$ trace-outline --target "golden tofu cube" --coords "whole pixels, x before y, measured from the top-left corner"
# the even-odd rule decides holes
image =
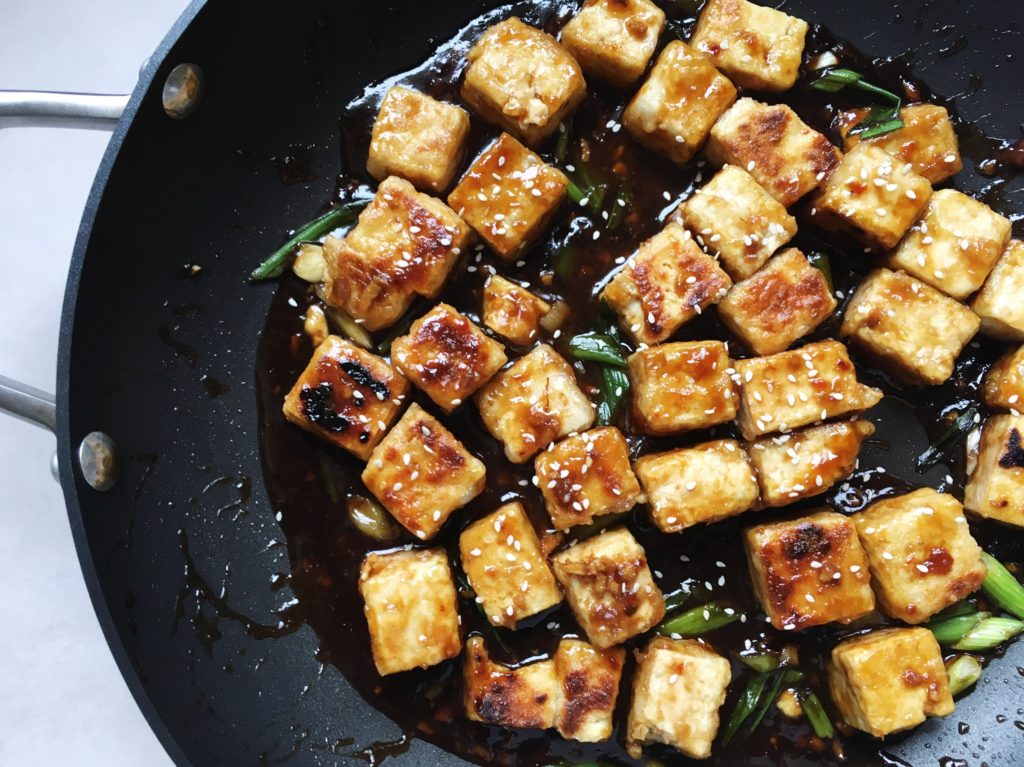
[[[698,247],[687,230],[675,223],[670,223],[664,230],[642,244],[605,288],[601,296],[617,314],[622,325],[638,343],[650,345],[661,343],[710,305],[720,300],[732,284],[730,279],[714,260]]]
[[[1024,341],[1024,303],[1020,300],[1024,287],[1024,242],[1012,239],[972,303],[972,309],[980,317],[982,330],[988,335],[1005,340],[1016,341]]]
[[[912,384],[940,384],[952,375],[955,362],[964,347],[977,332],[981,321],[965,306],[902,272],[880,269],[872,272],[860,285],[847,307],[840,335],[851,340],[856,347],[899,379]]]
[[[682,165],[690,161],[703,146],[715,122],[736,99],[736,87],[719,73],[710,59],[681,41],[673,40],[660,53],[647,79],[622,113],[622,124],[636,141]]]
[[[468,452],[460,442],[438,421],[414,402],[395,426],[374,450],[362,474],[364,484],[402,525],[419,538],[425,540],[435,536],[450,514],[480,494],[485,486],[485,468],[483,463]]]
[[[549,34],[523,23],[518,17],[512,17],[488,28],[466,56],[468,62],[460,92],[464,101],[486,120],[498,125],[531,146],[538,146],[557,129],[558,125],[576,109],[586,96],[586,84],[579,66],[573,57]]]
[[[418,192],[408,181],[392,176],[381,182],[371,204],[361,212],[357,224],[344,239],[328,237],[324,244],[324,255],[327,268],[325,299],[332,305],[340,308],[372,332],[394,323],[410,306],[416,295],[433,298],[441,291],[460,254],[472,241],[472,232],[464,221],[441,201]]]
[[[981,549],[971,535],[961,504],[953,497],[925,487],[909,494],[876,502],[862,512],[852,515],[863,547],[868,557],[873,585],[881,608],[886,614],[910,624],[921,623],[950,605],[960,601],[978,589],[987,574],[987,569],[981,558]]]
[[[537,455],[535,463],[537,483],[543,495],[547,510],[556,529],[565,530],[577,525],[588,524],[597,516],[627,512],[642,499],[640,487],[631,467],[628,444],[620,431],[614,427],[602,427],[569,437]]]
[[[773,626],[782,630],[798,630],[833,622],[848,623],[872,611],[876,603],[870,585],[868,562],[852,521],[844,515],[830,511],[822,511],[798,519],[754,526],[745,532],[745,547],[755,594]]]
[[[645,744],[660,743],[672,746],[690,758],[703,759],[711,755],[711,746],[719,728],[719,710],[725,701],[728,685],[731,680],[731,663],[697,640],[675,640],[659,636],[651,640],[642,652],[637,652],[637,667],[633,682],[633,693],[626,733],[626,748],[631,757],[640,760]]]
[[[503,346],[485,335],[473,322],[450,306],[442,303],[414,322],[410,328],[409,333],[394,340],[391,349],[391,358],[396,367],[448,414],[465,401],[501,369],[507,361]]]
[[[811,264],[799,249],[790,248],[775,256],[755,274],[734,286],[719,304],[718,314],[723,323],[755,353],[761,355],[771,354],[783,351],[798,339],[808,334],[828,319],[836,309],[837,303],[822,272]]]
[[[373,659],[379,675],[387,675],[418,668],[426,668],[458,655],[462,648],[456,591],[445,550],[439,549],[402,550],[382,554],[370,552],[362,562],[358,587],[364,602],[364,610],[368,625]]]
[[[496,375],[476,396],[476,403],[485,426],[494,438],[502,442],[506,456],[512,463],[522,463],[557,439],[590,428],[596,415],[593,406],[578,386],[571,366],[548,345],[542,344]]]
[[[884,150],[901,162],[910,164],[916,172],[935,185],[959,173],[963,168],[958,147],[958,141],[947,110],[943,107],[932,104],[920,103],[904,107],[899,111],[904,127],[892,132],[870,139],[866,142]],[[862,141],[860,134],[851,131],[869,114],[869,109],[851,111],[844,116],[840,128],[844,141],[844,148],[848,151]]]
[[[797,232],[797,222],[752,176],[736,166],[726,165],[703,187],[680,206],[678,215],[696,239],[720,259],[724,268],[734,280],[741,280],[751,276],[780,248],[786,244]]]
[[[691,44],[711,57],[719,68],[735,83],[744,88],[773,92],[786,91],[794,85],[798,77],[808,24],[804,21],[772,8],[753,4],[744,0],[710,0],[704,7],[692,37]]]
[[[875,427],[869,421],[853,420],[829,423],[787,434],[762,438],[748,445],[747,449],[756,472],[763,505],[769,507],[783,506],[828,492],[835,484],[847,478],[855,469],[863,441],[875,432]]]
[[[463,569],[488,619],[494,625],[513,629],[520,620],[538,613],[562,601],[562,595],[542,551],[537,535],[520,502],[511,502],[468,526],[460,535],[459,546]]]
[[[985,377],[982,392],[985,403],[991,407],[1008,409],[1016,413],[1024,409],[1024,350],[1023,346],[1003,356],[1003,357],[992,366]]]
[[[881,390],[858,383],[855,370],[844,344],[828,339],[774,355],[737,361],[735,365],[735,379],[741,389],[737,422],[744,439],[751,440],[766,434],[789,431],[803,426],[871,408],[883,398]]]
[[[393,86],[385,95],[373,127],[366,168],[371,176],[380,181],[392,175],[404,178],[420,189],[441,194],[451,183],[464,155],[466,141],[470,128],[469,116],[462,108],[436,100],[425,94],[399,86]]]
[[[954,704],[940,648],[933,634],[926,628],[893,628],[863,634],[842,642],[833,649],[828,667],[828,678],[832,699],[846,724],[879,738],[920,725],[929,716],[946,716],[954,711]]]
[[[626,528],[618,527],[575,544],[553,556],[551,560],[555,575],[561,584],[573,613],[592,644],[603,649],[619,644],[654,627],[664,618],[665,608],[663,596],[653,579],[644,550]]]
[[[498,275],[491,275],[484,286],[482,308],[482,320],[487,327],[513,344],[527,346],[539,337],[540,321],[551,309],[551,305],[525,288]]]
[[[633,390],[633,412],[640,428],[648,434],[665,435],[706,428],[731,421],[736,417],[737,406],[733,382],[730,376],[732,369],[727,346],[718,340],[670,343],[636,352],[628,358],[628,374]]]
[[[626,651],[622,648],[599,649],[583,641],[572,639],[562,639],[553,659],[559,684],[559,704],[556,710],[555,725],[561,737],[582,742],[597,742],[610,739],[613,729],[613,718]]]
[[[708,158],[718,165],[732,164],[744,169],[778,201],[787,208],[820,185],[838,166],[842,155],[825,137],[805,124],[789,106],[783,104],[769,105],[748,98],[742,98],[723,114],[712,129],[707,146]]]
[[[476,635],[468,638],[463,669],[463,702],[467,719],[497,726],[546,729],[554,726],[559,693],[559,686],[553,658],[511,668],[491,660],[482,636]]]
[[[506,132],[487,147],[473,163],[448,197],[449,204],[499,256],[508,261],[514,260],[544,235],[548,224],[561,205],[567,194],[568,180],[559,170],[544,163],[542,159]]]
[[[977,465],[965,489],[964,506],[970,511],[980,516],[1024,528],[1024,417],[1012,414],[991,416],[983,427]]]
[[[665,20],[665,13],[650,0],[587,0],[579,12],[566,24],[561,33],[561,43],[575,58],[586,73],[594,75],[619,88],[628,88],[641,78],[656,48]]]
[[[699,523],[708,523],[739,514],[753,507],[758,498],[758,484],[747,455],[735,440],[719,440],[662,453],[645,455],[636,462],[635,468],[647,496],[652,521],[662,532],[673,533]]]
[[[283,411],[288,421],[366,460],[397,416],[406,398],[409,387],[408,381],[382,359],[337,336],[329,336],[316,348],[310,362],[284,400]]]
[[[1011,230],[1010,221],[981,202],[953,189],[942,189],[934,193],[923,215],[909,231],[889,258],[890,268],[901,269],[958,300],[963,300],[981,287],[1003,253],[1009,241]]]

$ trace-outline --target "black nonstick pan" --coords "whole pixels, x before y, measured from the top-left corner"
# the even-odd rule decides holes
[[[344,169],[338,119],[366,85],[417,65],[469,21],[498,2],[247,2],[194,2],[152,58],[115,129],[84,214],[65,295],[56,398],[59,473],[85,578],[112,652],[143,712],[176,763],[202,765],[450,765],[466,763],[433,743],[450,741],[450,732],[409,732],[397,710],[416,706],[415,696],[393,703],[390,717],[366,701],[340,670],[339,645],[321,653],[321,628],[331,617],[290,583],[303,542],[286,535],[265,487],[261,439],[261,414],[257,354],[277,284],[250,284],[248,274],[295,226],[315,216],[336,193],[336,178]],[[888,57],[891,71],[912,71],[959,114],[966,168],[955,183],[1013,217],[1020,238],[1024,188],[1019,174],[986,175],[974,166],[999,139],[1019,140],[1024,99],[1024,7],[1015,0],[865,0],[853,3],[773,2],[855,44],[867,58]],[[847,751],[850,765],[1024,765],[1024,642],[991,660],[977,689],[958,701],[956,713],[886,742],[857,741]],[[912,467],[929,438],[909,405],[894,397],[872,415],[880,431],[861,461],[913,485],[941,485],[945,468],[922,477]],[[196,105],[179,99],[175,118],[165,111],[165,82],[183,62],[198,65],[203,89]],[[766,752],[749,754],[748,764],[834,763],[833,755]],[[105,444],[82,440],[95,431],[110,437],[117,477],[103,470]],[[1024,560],[1024,537],[1008,529],[1000,535],[1003,551]],[[33,393],[35,412],[44,420],[52,416],[44,394]],[[563,749],[551,761],[584,762],[586,753]],[[83,456],[89,479],[114,482],[106,491],[94,490],[83,475]],[[534,765],[541,746],[519,742]],[[25,405],[15,385],[4,382],[5,395]],[[446,728],[462,727],[457,715]]]

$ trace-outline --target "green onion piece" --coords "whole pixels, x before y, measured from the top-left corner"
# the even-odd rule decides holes
[[[399,537],[399,529],[388,512],[374,499],[359,495],[353,495],[347,501],[347,512],[350,520],[361,533],[379,542],[389,542]]]
[[[553,270],[557,276],[565,280],[571,279],[576,265],[576,252],[571,243],[565,242],[558,250],[556,254],[553,266]]]
[[[609,188],[607,184],[597,184],[590,188],[589,196],[588,207],[593,215],[598,215],[601,213]]]
[[[903,119],[895,118],[874,124],[861,131],[855,131],[863,140],[874,138],[902,129],[904,125]]]
[[[735,707],[723,732],[723,743],[728,744],[754,710],[762,695],[770,674],[766,673],[755,673],[749,680]]]
[[[833,739],[835,733],[831,721],[820,700],[815,693],[811,692],[800,698],[801,707],[817,737],[827,740]]]
[[[963,441],[976,424],[975,418],[979,415],[979,406],[973,405],[966,409],[942,435],[934,442],[916,460],[917,471],[922,472],[947,459],[952,453],[953,449]]]
[[[953,696],[957,696],[973,685],[980,679],[983,669],[981,664],[973,655],[961,655],[945,665],[949,678],[950,691]]]
[[[772,673],[772,680],[767,694],[756,708],[746,727],[746,734],[753,732],[760,724],[771,707],[777,699],[783,687],[792,685],[802,681],[804,677],[803,673],[795,669],[780,669]]]
[[[572,537],[582,540],[588,538],[601,531],[615,524],[625,520],[628,516],[630,511],[613,514],[607,514],[596,517],[591,523],[577,526],[572,529]]]
[[[567,180],[567,193],[572,202],[578,204],[588,197],[579,186],[571,180]]]
[[[862,78],[859,74],[851,70],[841,69],[831,69],[824,74],[817,80],[812,83],[811,87],[817,90],[830,93],[836,93],[844,89],[849,85],[859,82]]]
[[[491,636],[500,647],[507,653],[511,653],[511,649],[502,636],[498,628],[491,623],[482,605],[476,599],[476,593],[465,576],[461,573],[455,571],[455,577],[466,596],[473,605],[481,617],[484,623],[489,629]]]
[[[962,651],[975,652],[990,650],[1024,632],[1024,622],[1013,618],[997,617],[991,617],[981,620],[976,626],[957,642],[952,645],[953,649]]]
[[[621,224],[624,219],[632,197],[628,190],[620,188],[615,197],[612,203],[607,222],[607,230],[612,231],[616,230]]]
[[[394,340],[407,333],[412,324],[415,320],[415,312],[409,314],[402,320],[391,328],[381,341],[377,345],[376,349],[378,354],[385,355],[390,353],[391,346]]]
[[[607,426],[612,422],[630,390],[630,384],[629,379],[625,372],[619,368],[604,366],[601,371],[601,387],[602,399],[598,407],[597,417],[599,426]]]
[[[690,599],[692,593],[682,588],[665,596],[665,608],[666,614],[672,614],[680,608]]]
[[[553,157],[556,165],[563,165],[567,157],[569,145],[571,129],[571,118],[559,124],[558,131],[558,135],[555,146]]]
[[[725,608],[714,601],[706,604],[693,608],[663,622],[656,630],[661,634],[667,636],[677,635],[684,637],[699,636],[710,632],[740,619],[740,613],[732,608]]]
[[[738,657],[743,664],[760,673],[768,673],[776,670],[780,667],[781,658],[778,653],[768,652],[769,653],[751,654],[740,654]]]
[[[929,621],[926,626],[934,634],[937,641],[943,645],[952,645],[958,642],[971,631],[985,618],[989,617],[989,613],[977,612],[972,614],[956,616],[940,620]]]
[[[626,367],[626,361],[613,338],[605,334],[591,332],[578,335],[571,339],[569,346],[570,350],[576,358],[619,367]]]
[[[830,290],[834,289],[834,282],[833,273],[830,260],[828,255],[822,252],[815,251],[807,254],[807,259],[810,264],[821,271]]]
[[[982,587],[987,595],[1001,607],[1018,618],[1024,619],[1024,587],[1003,564],[987,553],[983,552],[981,556],[988,569],[988,574],[983,582]]]

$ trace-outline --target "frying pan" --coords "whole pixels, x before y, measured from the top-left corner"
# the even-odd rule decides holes
[[[244,3],[223,1],[190,5],[152,57],[117,123],[86,207],[69,274],[61,326],[56,399],[3,379],[0,404],[57,431],[59,475],[85,580],[111,650],[142,711],[176,764],[340,764],[452,765],[465,763],[421,739],[406,740],[398,727],[363,701],[335,668],[317,661],[318,640],[288,584],[289,552],[262,485],[255,380],[256,352],[274,285],[251,286],[246,276],[291,227],[312,217],[332,195],[339,166],[338,120],[343,106],[368,83],[415,65],[470,18],[499,3],[460,1]],[[1015,0],[864,0],[851,4],[788,0],[786,11],[823,24],[873,56],[897,55],[987,134],[1016,138],[1024,95],[1020,64],[1024,7]],[[978,689],[958,702],[957,713],[883,745],[866,763],[1003,765],[1024,764],[1024,642],[990,663]],[[920,426],[899,409],[882,413],[880,428],[892,439],[884,460],[889,471],[921,484],[910,466],[920,446]],[[171,119],[163,108],[162,90],[171,70],[186,61],[200,65],[206,83],[198,109],[183,119]],[[104,461],[108,454],[80,447],[92,431],[109,435],[119,471],[114,486],[102,493],[88,485],[80,459]],[[52,97],[43,100],[44,111],[102,124],[115,118],[123,104],[111,100],[68,105]],[[316,178],[303,185],[283,185],[272,162],[294,145],[307,147]],[[975,194],[993,182],[968,168],[956,185]],[[1006,210],[1024,211],[1019,182],[1001,187]],[[36,106],[8,97],[5,113],[40,114]],[[113,479],[92,464],[86,467],[90,479]],[[392,749],[368,749],[378,742],[400,743]]]

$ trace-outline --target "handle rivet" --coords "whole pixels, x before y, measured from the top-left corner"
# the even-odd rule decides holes
[[[114,487],[119,477],[119,463],[115,444],[109,436],[102,432],[95,431],[88,434],[81,442],[78,452],[78,460],[83,477],[89,486],[98,491],[107,491]]]
[[[191,63],[183,63],[174,67],[167,76],[162,91],[162,101],[165,112],[174,119],[184,119],[195,111],[202,99],[204,88],[204,77],[202,69],[198,65]]]

